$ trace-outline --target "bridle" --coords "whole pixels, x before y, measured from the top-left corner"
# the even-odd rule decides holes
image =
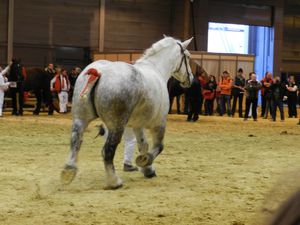
[[[175,72],[179,72],[182,66],[183,62],[184,62],[186,70],[186,73],[188,77],[188,82],[190,86],[191,83],[189,70],[188,72],[187,58],[185,57],[187,57],[184,52],[185,50],[180,43],[177,42],[177,43],[180,47],[182,56],[180,64],[178,68]]]

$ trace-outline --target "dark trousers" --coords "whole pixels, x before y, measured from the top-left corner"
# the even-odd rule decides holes
[[[203,101],[203,97],[202,96],[199,100],[199,113],[202,114],[202,110],[204,99]]]
[[[264,118],[267,118],[268,116],[269,111],[270,113],[270,115],[273,116],[273,103],[271,98],[265,98],[265,106],[264,115],[263,113]]]
[[[233,98],[232,111],[232,115],[234,116],[236,109],[237,99],[238,101],[238,107],[239,117],[243,117],[242,110],[243,112],[242,102],[243,104],[243,93],[239,93],[238,95],[234,95]]]
[[[297,105],[296,107],[297,101],[297,96],[293,97],[295,96],[289,96],[288,99],[288,113],[289,117],[293,117],[293,116],[297,117]]]
[[[255,119],[256,121],[257,117],[257,107],[258,99],[256,98],[246,98],[246,109],[244,118],[247,119],[249,114],[250,108],[251,103],[252,105],[252,115],[253,119]]]
[[[284,120],[284,114],[283,105],[283,101],[281,100],[273,100],[273,115],[272,117],[275,122],[276,118],[277,107],[279,108],[281,120]]]
[[[213,115],[213,105],[214,99],[208,100],[207,98],[204,103],[205,109],[205,115]]]
[[[190,108],[189,97],[187,93],[185,93],[184,96],[184,114],[186,114],[187,115],[189,111]]]
[[[199,117],[200,101],[200,99],[191,97],[188,97],[188,101],[190,106],[188,114],[188,116],[187,120],[189,121],[194,120],[192,121],[197,121]]]
[[[182,113],[180,111],[180,95],[176,96],[171,96],[170,97],[169,101],[170,99],[170,104],[169,113],[171,113],[172,109],[173,101],[174,103],[174,98],[176,97],[176,104],[177,114],[178,114]]]
[[[261,96],[261,117],[264,117],[265,116],[266,102],[266,96],[262,95]]]
[[[220,114],[221,116],[225,114],[225,105],[226,103],[227,115],[230,116],[231,114],[231,108],[230,95],[226,95],[222,94],[220,97],[220,104],[221,110],[220,108],[221,114]]]
[[[52,95],[50,91],[50,90],[51,89],[42,91],[41,89],[36,89],[38,90],[34,90],[34,94],[35,94],[37,100],[36,107],[33,113],[36,115],[38,115],[40,113],[41,105],[43,101],[44,100],[48,107],[48,114],[51,115],[53,114],[54,108],[52,99]]]
[[[12,114],[15,115],[19,114],[21,115],[23,114],[24,98],[24,88],[22,83],[17,83],[17,87],[15,88],[10,88],[11,95],[12,99],[12,104],[13,110]],[[17,97],[17,93],[18,95],[18,100]],[[18,101],[18,106],[17,103],[17,99]]]

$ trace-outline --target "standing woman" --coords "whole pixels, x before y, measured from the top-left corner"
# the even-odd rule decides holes
[[[3,71],[1,67],[0,68],[0,117],[2,117],[2,113],[4,98],[4,93],[7,89],[8,91],[9,85],[11,83],[7,82],[6,81],[5,74],[7,74],[9,69],[10,69],[10,65],[13,63],[10,63]]]
[[[286,93],[288,100],[287,98],[288,106],[288,112],[289,118],[295,117],[296,119],[297,117],[297,91],[298,89],[294,79],[294,76],[290,76],[286,85],[287,90]]]
[[[262,85],[262,115],[264,119],[266,119],[268,118],[268,114],[270,111],[270,115],[273,116],[272,109],[273,111],[272,93],[271,86],[273,83],[272,75],[270,72],[266,72],[264,79],[261,81]]]
[[[216,91],[217,85],[216,81],[215,76],[211,75],[209,75],[209,79],[207,83],[205,85],[203,89],[203,95],[205,102],[204,104],[205,108],[205,115],[213,115],[213,103],[216,96]]]
[[[57,67],[55,77],[51,80],[51,84],[50,85],[51,91],[54,91],[58,93],[59,103],[60,113],[67,113],[68,94],[68,92],[70,89],[70,84],[67,73],[67,70]]]

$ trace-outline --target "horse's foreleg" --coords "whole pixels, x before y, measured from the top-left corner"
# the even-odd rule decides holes
[[[105,169],[106,175],[106,188],[109,189],[116,189],[122,186],[122,180],[116,175],[113,161],[116,149],[121,140],[124,130],[124,128],[116,130],[109,130],[108,132],[108,136],[106,140],[105,144],[102,150],[102,154],[104,162]]]
[[[75,119],[73,123],[71,136],[70,153],[64,168],[61,174],[61,179],[64,184],[68,184],[71,183],[75,176],[77,171],[77,165],[76,165],[78,157],[78,153],[80,149],[82,141],[83,135],[83,133],[85,129],[88,125],[88,121],[87,120]]]
[[[145,177],[150,178],[156,176],[155,170],[152,165],[153,162],[156,157],[162,152],[163,148],[163,140],[165,132],[165,126],[160,126],[152,129],[151,130],[152,137],[153,141],[153,146],[151,150],[145,154],[142,154],[138,156],[136,160],[136,164],[141,167],[142,167],[142,170],[141,170]]]

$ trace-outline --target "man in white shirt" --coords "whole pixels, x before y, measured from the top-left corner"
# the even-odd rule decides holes
[[[10,82],[7,82],[7,79],[5,78],[5,74],[8,73],[8,72],[10,68],[11,63],[3,70],[1,66],[0,69],[0,117],[2,117],[2,112],[4,100],[4,92],[9,88]]]
[[[67,71],[58,67],[56,70],[56,74],[54,78],[51,80],[50,87],[51,91],[56,91],[58,94],[59,101],[60,113],[67,113],[68,94],[68,92],[70,89],[70,83],[68,78]]]

